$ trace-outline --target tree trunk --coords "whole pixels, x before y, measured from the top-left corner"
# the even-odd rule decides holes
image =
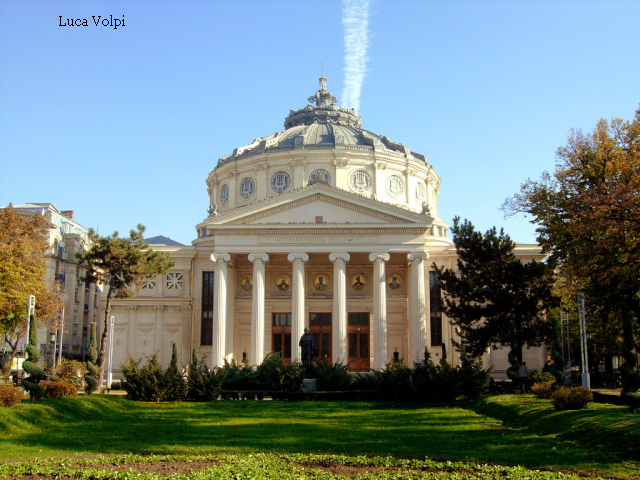
[[[9,361],[9,372],[11,375],[12,365],[13,361],[16,355],[17,350],[19,342],[20,335],[18,334],[17,336],[14,344],[11,343],[10,339],[6,333],[5,335],[5,339],[6,343],[8,343],[11,348],[11,353]]]
[[[105,308],[104,327],[103,333],[101,337],[100,346],[96,368],[98,368],[98,388],[100,392],[102,390],[104,375],[104,371],[103,367],[106,360],[106,356],[107,340],[110,333],[110,319],[111,299],[112,293],[111,286],[109,286]]]

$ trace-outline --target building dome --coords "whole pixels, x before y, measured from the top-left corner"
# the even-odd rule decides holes
[[[424,155],[414,152],[406,146],[362,128],[362,120],[354,110],[337,106],[338,99],[327,90],[327,78],[320,77],[318,91],[308,98],[308,104],[303,108],[290,111],[284,122],[284,129],[266,136],[257,138],[250,143],[235,149],[231,154],[219,159],[215,168],[209,175],[207,181],[211,212],[220,213],[320,183],[420,213],[429,212],[444,234],[448,226],[437,217],[437,197],[439,190],[440,178],[428,163]]]

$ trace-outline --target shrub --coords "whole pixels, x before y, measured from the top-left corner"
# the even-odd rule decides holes
[[[187,380],[187,399],[192,401],[207,402],[216,400],[221,390],[225,376],[225,372],[224,368],[216,368],[209,370],[203,358],[198,363],[194,349]]]
[[[422,361],[414,363],[414,366],[412,372],[412,380],[415,391],[416,399],[424,402],[433,401],[438,372],[436,367],[431,360],[430,355],[427,348],[425,347],[424,357]]]
[[[313,360],[311,367],[313,377],[316,378],[316,386],[318,391],[344,391],[349,389],[352,383],[352,378],[349,373],[348,366],[337,362],[332,365],[328,364],[328,365],[314,361]]]
[[[184,400],[186,396],[186,384],[181,372],[178,371],[177,362],[177,343],[174,342],[172,346],[172,357],[169,366],[164,374],[165,400]]]
[[[547,399],[551,398],[553,392],[553,388],[555,377],[554,380],[546,382],[534,384],[531,388],[531,392],[538,398],[543,399]]]
[[[97,351],[97,344],[96,323],[92,322],[90,326],[90,335],[89,348],[87,352],[88,360],[87,358],[86,367],[88,372],[85,376],[86,387],[85,388],[85,393],[89,395],[99,387],[97,380],[99,374],[98,369],[95,364],[97,363],[98,356]]]
[[[491,368],[484,370],[481,359],[472,357],[463,352],[460,357],[461,363],[458,368],[457,377],[459,393],[464,396],[469,400],[477,399],[481,396],[487,394],[489,386]]]
[[[556,410],[579,410],[585,407],[589,403],[593,401],[592,391],[584,387],[575,387],[573,388],[562,388],[552,393],[551,397]]]
[[[77,397],[77,388],[72,384],[64,382],[54,382],[40,381],[39,384],[44,390],[44,398]]]
[[[376,385],[379,399],[383,401],[409,401],[413,399],[415,391],[412,380],[411,369],[405,365],[401,359],[395,360],[386,365],[385,369],[374,371],[373,375]]]
[[[261,365],[257,367],[256,375],[259,382],[268,385],[271,390],[279,392],[293,392],[300,391],[305,372],[304,366],[299,362],[292,362],[288,365],[285,365],[278,352],[272,352],[266,356]]]
[[[448,363],[447,358],[445,345],[443,342],[442,347],[442,352],[443,354],[439,364],[436,368],[436,374],[434,388],[434,400],[448,402],[456,400],[460,393],[460,379],[458,373],[459,370],[453,367]]]
[[[147,364],[141,368],[138,368],[140,361],[136,362],[130,357],[127,361],[121,365],[124,378],[123,382],[123,388],[127,392],[127,396],[133,400],[152,401],[158,402],[164,399],[166,393],[165,389],[163,372],[157,360],[157,355],[155,354],[147,358]],[[92,377],[87,375],[85,378],[88,382]]]
[[[64,382],[72,384],[78,389],[84,388],[84,377],[87,373],[87,369],[84,363],[79,361],[71,360],[63,358],[61,364],[56,367],[53,379],[56,382]]]
[[[27,346],[27,358],[23,363],[22,367],[29,377],[22,380],[22,384],[23,388],[30,393],[30,399],[32,403],[43,396],[44,392],[42,388],[38,384],[39,381],[44,379],[44,372],[37,366],[40,356],[37,346],[38,345],[37,324],[35,315],[31,315],[30,319],[29,342]]]
[[[20,388],[15,387],[7,385],[0,385],[0,406],[7,407],[12,407],[20,403],[24,396]]]
[[[237,385],[248,386],[257,385],[257,375],[250,363],[247,361],[239,363],[234,359],[230,362],[225,360],[224,373],[225,371],[224,387],[233,389]]]
[[[556,377],[550,372],[544,372],[537,370],[532,370],[528,376],[528,381],[531,386],[542,383],[552,382],[556,381]]]

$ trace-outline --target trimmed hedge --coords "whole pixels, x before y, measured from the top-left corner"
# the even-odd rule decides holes
[[[40,381],[39,384],[44,390],[44,398],[56,398],[77,397],[77,388],[73,384],[65,382],[54,382]]]
[[[19,388],[7,385],[0,385],[0,406],[7,407],[12,407],[20,403],[24,397],[21,389]]]
[[[551,396],[552,401],[556,410],[579,410],[585,407],[589,403],[593,401],[593,396],[591,390],[584,387],[574,387],[572,388],[564,388],[556,390]]]
[[[534,384],[531,388],[531,392],[538,398],[543,399],[550,399],[554,390],[553,391],[553,386],[555,379],[554,380],[542,383],[538,383]]]

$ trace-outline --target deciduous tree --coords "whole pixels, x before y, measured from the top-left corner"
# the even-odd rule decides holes
[[[143,237],[145,229],[144,225],[138,224],[136,230],[130,230],[129,237],[119,237],[118,231],[107,237],[99,236],[93,229],[89,229],[89,237],[92,243],[91,248],[77,255],[79,260],[86,268],[85,282],[104,284],[106,291],[106,301],[104,319],[104,326],[100,341],[99,353],[97,363],[98,373],[98,385],[101,389],[104,376],[104,366],[107,355],[107,341],[110,331],[110,321],[111,303],[113,298],[125,298],[133,295],[131,288],[138,285],[147,277],[153,277],[158,274],[164,274],[174,265],[167,253],[150,250]]]
[[[507,346],[511,343],[509,323],[513,321],[517,351],[517,361],[522,362],[522,346],[539,346],[548,338],[549,328],[545,318],[546,309],[556,304],[556,299],[552,292],[553,271],[546,263],[533,261],[523,264],[513,253],[516,244],[501,230],[499,234],[494,228],[484,233],[476,231],[472,223],[466,220],[460,224],[460,218],[456,216],[452,230],[457,254],[457,271],[434,265],[443,290],[446,294],[444,308],[446,314],[459,329],[462,349],[473,356],[479,356],[490,346],[499,344]]]

